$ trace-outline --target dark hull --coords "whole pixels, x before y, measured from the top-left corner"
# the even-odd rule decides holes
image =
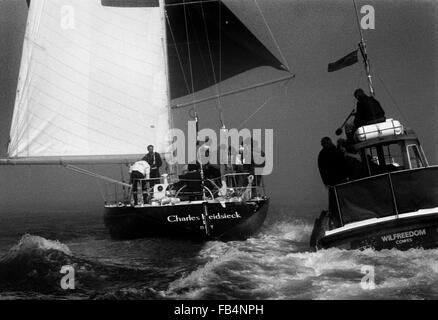
[[[325,236],[323,230],[326,223],[324,216],[317,220],[312,237],[312,241],[311,246],[321,249],[336,247],[346,249],[359,249],[372,248],[376,250],[391,249],[407,250],[411,248],[425,248],[425,249],[438,247],[438,210],[432,214],[422,215],[417,215],[410,217],[406,217],[359,227],[352,229]]]
[[[210,235],[206,234],[205,227],[202,218],[205,206],[200,201],[175,205],[135,207],[128,206],[118,207],[106,206],[104,221],[113,239],[127,239],[153,237],[188,238],[198,240],[239,240],[244,239],[256,233],[265,220],[267,214],[269,203],[268,199],[254,201],[240,202],[226,202],[224,206],[218,202],[208,202],[207,206],[209,219],[208,220]]]

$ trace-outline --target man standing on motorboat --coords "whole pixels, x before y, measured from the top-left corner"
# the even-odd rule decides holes
[[[159,168],[161,167],[162,163],[161,157],[160,157],[159,153],[155,152],[154,151],[154,146],[150,144],[147,148],[148,152],[142,159],[148,163],[150,167],[150,178],[153,179],[155,178],[157,180],[151,180],[150,183],[150,187],[152,187],[157,183],[159,183],[158,178],[160,178],[160,173]]]
[[[366,95],[363,90],[359,88],[354,92],[354,96],[357,100],[355,116],[354,123],[354,132],[360,127],[365,125],[382,122],[386,120],[384,111],[380,104],[374,97]]]
[[[347,167],[344,156],[333,143],[329,137],[325,137],[321,139],[321,146],[323,147],[318,156],[318,165],[321,177],[325,186],[333,186],[340,183],[346,182],[348,177]]]
[[[345,161],[346,168],[349,181],[355,180],[366,176],[366,167],[362,163],[359,155],[354,149],[352,145],[347,142],[347,140],[340,138],[337,142],[337,149],[343,154]]]

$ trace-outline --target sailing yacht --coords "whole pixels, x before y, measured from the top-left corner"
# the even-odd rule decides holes
[[[195,107],[204,102],[265,85],[289,81],[293,76],[283,62],[276,58],[221,0],[217,0],[40,0],[28,2],[29,10],[8,150],[8,158],[0,161],[4,165],[58,164],[77,172],[101,179],[115,187],[112,199],[106,199],[104,221],[113,238],[132,238],[154,236],[181,236],[199,239],[244,239],[256,232],[264,221],[268,211],[269,199],[265,193],[262,181],[249,172],[228,172],[208,181],[203,163],[191,174],[179,175],[174,164],[150,187],[150,179],[132,182],[137,185],[137,203],[134,199],[132,184],[107,177],[80,167],[84,165],[128,165],[142,158],[147,145],[152,145],[166,160],[172,157],[168,149],[172,141],[173,109],[191,107],[198,126],[199,118]],[[183,105],[173,105],[173,100],[182,97],[194,97],[194,93],[209,87],[218,87],[221,81],[261,66],[272,67],[288,75],[264,83],[217,94],[198,101],[194,99]]]

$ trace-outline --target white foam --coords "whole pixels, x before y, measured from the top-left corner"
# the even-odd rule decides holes
[[[67,255],[71,256],[72,254],[69,248],[64,244],[56,240],[49,240],[42,237],[28,234],[25,234],[16,245],[11,248],[10,252],[25,252],[33,250],[55,250],[63,252]]]

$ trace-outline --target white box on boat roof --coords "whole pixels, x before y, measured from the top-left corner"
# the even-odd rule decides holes
[[[388,119],[384,122],[378,123],[364,126],[360,127],[356,130],[355,135],[356,139],[361,142],[380,137],[395,135],[399,135],[403,133],[403,127],[398,120]]]

